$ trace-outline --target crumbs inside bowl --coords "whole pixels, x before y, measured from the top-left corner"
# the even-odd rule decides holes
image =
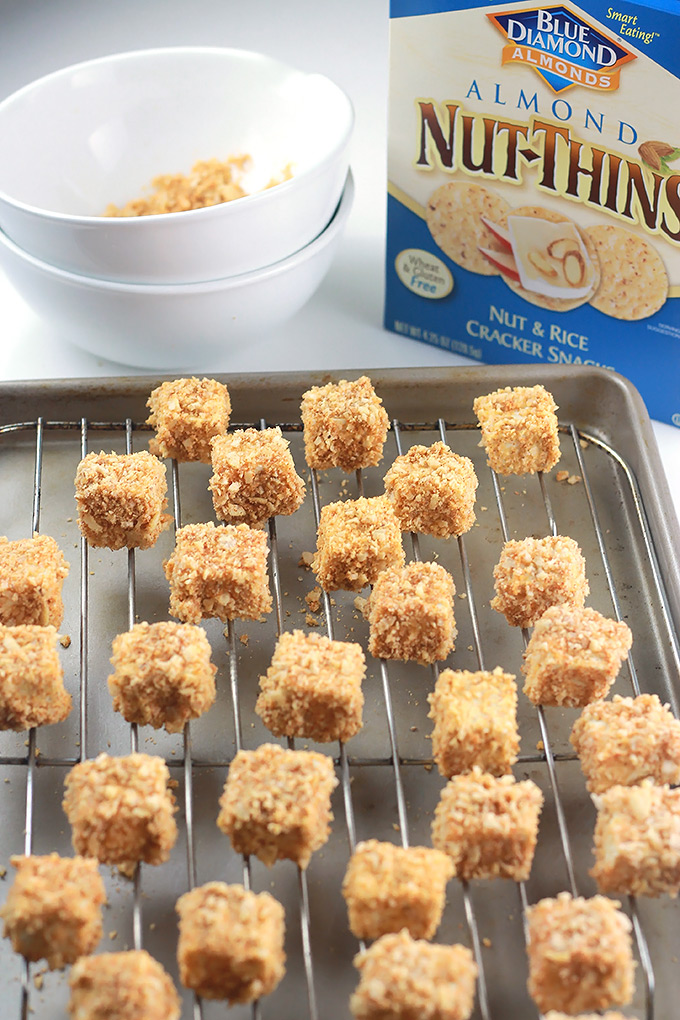
[[[132,199],[120,208],[111,202],[103,215],[111,217],[125,217],[153,215],[186,211],[212,206],[244,197],[257,191],[273,187],[293,177],[290,163],[278,174],[265,183],[259,182],[253,174],[253,161],[250,155],[230,156],[225,162],[214,158],[196,161],[188,175],[182,173],[164,174],[155,177],[151,183],[153,191],[150,195]]]
[[[223,279],[272,265],[309,245],[327,227],[342,196],[348,171],[354,108],[344,92],[322,75],[299,71],[261,53],[213,47],[172,47],[115,54],[62,69],[35,82],[0,102],[0,229],[28,254],[60,270],[111,282],[147,285],[183,285]]]

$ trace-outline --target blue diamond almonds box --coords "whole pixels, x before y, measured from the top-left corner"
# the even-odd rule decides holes
[[[536,362],[598,365],[621,372],[637,385],[653,417],[680,425],[680,1],[548,3],[523,2],[487,4],[474,0],[391,0],[388,165],[388,209],[385,326],[392,331],[486,362]]]

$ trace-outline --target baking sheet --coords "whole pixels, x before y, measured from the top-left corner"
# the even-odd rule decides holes
[[[523,637],[490,608],[493,569],[503,541],[498,497],[512,538],[549,533],[551,507],[558,532],[573,536],[584,549],[591,588],[588,604],[611,616],[617,606],[634,633],[633,663],[640,686],[675,704],[680,682],[678,666],[678,564],[674,520],[646,412],[633,388],[619,377],[601,371],[504,366],[466,369],[370,372],[391,418],[399,419],[402,447],[438,440],[440,416],[453,449],[473,459],[478,474],[477,525],[464,539],[470,594],[459,542],[419,538],[422,558],[436,557],[454,575],[459,638],[446,666],[478,669],[476,641],[480,641],[487,669],[499,664],[519,676]],[[0,469],[3,482],[0,533],[16,539],[30,534],[34,510],[36,418],[44,417],[39,529],[57,538],[72,566],[64,591],[67,609],[62,631],[73,639],[61,656],[75,708],[66,722],[37,732],[38,764],[34,770],[33,851],[71,853],[69,828],[60,807],[66,765],[39,763],[75,760],[81,752],[80,688],[83,665],[87,671],[87,755],[130,751],[130,728],[113,711],[106,686],[112,637],[128,627],[130,588],[128,553],[90,549],[83,576],[72,481],[83,446],[82,417],[90,421],[85,440],[89,450],[144,449],[145,398],[158,379],[138,379],[5,385],[0,395],[2,422],[27,422],[27,428],[0,436]],[[244,747],[273,739],[253,711],[259,675],[266,670],[276,637],[276,613],[262,623],[235,622],[232,658],[219,621],[205,622],[218,671],[218,699],[211,712],[191,725],[196,880],[242,881],[244,864],[216,828],[217,802],[235,746],[231,664],[235,663]],[[531,478],[500,480],[497,489],[473,428],[472,399],[500,385],[532,384],[541,381],[555,394],[563,427],[561,468],[583,478],[575,485]],[[527,996],[521,901],[514,883],[472,883],[466,905],[461,884],[452,881],[438,941],[471,941],[465,908],[471,904],[480,938],[490,1018],[537,1016]],[[358,945],[349,932],[339,886],[349,853],[343,785],[333,795],[335,820],[329,844],[314,856],[307,874],[310,941],[317,1015],[332,1020],[349,1017],[348,998],[357,980],[351,962]],[[356,837],[399,840],[397,798],[381,669],[369,656],[364,730],[346,746]],[[388,674],[411,843],[430,843],[429,826],[443,781],[431,766],[427,696],[434,682],[430,668],[390,662]],[[142,867],[140,905],[143,945],[176,976],[174,902],[188,884],[182,736],[139,730],[139,750],[164,755],[178,784],[180,834],[170,861],[159,868]],[[288,861],[269,869],[252,861],[252,888],[270,890],[286,906],[288,971],[279,989],[259,1006],[261,1016],[286,1020],[311,1015],[302,944],[305,914],[297,869]],[[546,796],[534,869],[525,890],[529,903],[569,886],[548,768],[537,746],[542,735],[535,709],[520,695],[521,759],[514,774],[535,780]],[[326,381],[331,375],[221,376],[231,389],[234,424],[283,423],[298,469],[307,479],[299,422],[299,396],[310,384]],[[567,739],[576,711],[545,710],[580,893],[596,891],[589,875],[594,812]],[[306,628],[309,609],[303,598],[315,585],[313,575],[299,566],[301,552],[314,550],[315,518],[312,485],[299,513],[275,522],[283,625]],[[657,975],[656,1016],[671,1016],[680,985],[674,953],[680,931],[678,904],[666,900],[636,904]],[[24,848],[27,734],[0,737],[1,865]],[[167,587],[161,565],[173,547],[172,532],[165,532],[154,549],[135,554],[135,609],[139,619],[167,619]],[[133,884],[104,869],[109,897],[101,950],[133,947]],[[215,519],[207,486],[209,465],[180,465],[181,523]],[[29,1003],[36,1017],[61,1016],[68,996],[64,974],[48,974],[32,990]],[[23,966],[3,942],[0,960],[4,1017],[21,1016]],[[350,593],[337,592],[331,608],[334,637],[366,642],[367,630]],[[356,478],[333,471],[319,475],[320,502],[358,495]],[[394,433],[389,435],[382,464],[361,474],[365,495],[381,493],[383,474],[397,453]],[[630,1016],[647,1016],[642,968],[638,968],[637,994]],[[87,656],[81,648],[82,585],[87,586]],[[613,691],[631,694],[633,679],[626,665]],[[205,1019],[224,1015],[224,1005],[205,1003]],[[339,747],[298,743],[336,756],[340,776]],[[568,428],[571,423],[589,437],[585,449]],[[193,1016],[193,1000],[185,992],[183,1016]],[[251,1017],[251,1007],[236,1007],[230,1016]],[[403,537],[408,559],[414,555],[409,536]],[[135,425],[127,439],[124,424],[128,416]],[[317,630],[327,623],[320,611]]]

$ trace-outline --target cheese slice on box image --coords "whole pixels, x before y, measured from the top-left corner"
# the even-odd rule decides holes
[[[555,221],[520,215],[510,215],[507,220],[507,229],[495,224],[493,233],[503,244],[503,251],[494,251],[483,248],[478,249],[501,274],[529,291],[553,298],[584,298],[590,293],[597,279],[595,268],[576,226],[567,220]]]
[[[594,267],[576,226],[568,221],[553,222],[543,219],[510,215],[508,219],[508,231],[521,285],[526,289],[549,297],[566,298],[585,297],[591,291],[595,277]]]

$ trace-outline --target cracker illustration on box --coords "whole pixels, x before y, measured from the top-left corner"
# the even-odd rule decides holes
[[[427,204],[427,223],[433,238],[442,250],[463,268],[485,275],[499,274],[507,285],[527,302],[554,311],[568,311],[587,302],[605,314],[619,319],[638,320],[654,314],[665,303],[668,292],[668,277],[661,257],[648,241],[620,227],[601,225],[582,230],[572,221],[551,209],[534,206],[524,206],[498,214],[505,204],[500,197],[479,186],[453,182],[435,191]]]
[[[492,191],[477,184],[451,182],[437,189],[427,202],[427,223],[435,242],[457,264],[470,271],[484,275],[492,275],[500,271],[500,266],[486,256],[485,251],[503,253],[506,244],[498,235],[497,230],[509,208],[508,203]]]
[[[652,415],[680,426],[680,153],[677,120],[680,97],[680,61],[670,41],[680,33],[680,5],[671,0],[624,0],[614,7],[597,0],[513,0],[391,0],[385,327],[399,334],[489,363],[534,362],[601,366],[629,377],[639,387]]]
[[[668,291],[668,279],[662,259],[651,243],[628,230],[615,226],[601,225],[587,229],[587,235],[596,250],[601,270],[601,282],[590,303],[605,314],[621,319],[636,320],[650,316],[660,309],[666,300]]]

